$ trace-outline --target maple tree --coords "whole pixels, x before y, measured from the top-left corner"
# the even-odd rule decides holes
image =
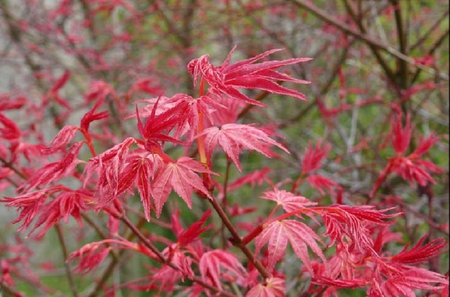
[[[217,6],[207,1],[55,1],[49,4],[26,0],[27,8],[8,0],[0,1],[1,33],[11,44],[0,55],[8,68],[20,56],[19,76],[0,97],[0,188],[5,194],[0,197],[0,210],[13,217],[4,223],[0,244],[0,288],[11,296],[174,296],[339,296],[349,294],[375,296],[448,296],[448,265],[437,261],[448,258],[448,199],[448,170],[442,150],[448,149],[448,128],[438,118],[448,116],[441,107],[448,106],[448,75],[442,64],[448,64],[448,48],[442,45],[449,32],[439,9],[420,3],[344,1],[334,3],[293,0],[270,4],[259,1],[221,1]],[[295,45],[272,28],[289,28]],[[414,36],[411,20],[428,25]],[[57,245],[62,254],[62,262],[50,257]],[[389,34],[380,39],[372,31],[374,26]],[[296,28],[304,28],[306,38],[298,39]],[[314,26],[323,36],[317,38],[307,26]],[[230,25],[237,20],[245,20],[240,27]],[[22,231],[10,237],[8,229]],[[262,40],[252,33],[257,31],[266,37]],[[60,284],[45,279],[48,274]]]

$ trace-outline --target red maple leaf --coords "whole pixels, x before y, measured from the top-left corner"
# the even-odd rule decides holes
[[[181,246],[185,246],[189,244],[198,239],[198,236],[202,233],[212,228],[213,225],[208,225],[204,227],[201,226],[206,222],[211,213],[210,209],[204,213],[200,220],[194,223],[185,230],[184,230],[179,234],[177,236],[178,240],[178,244]]]
[[[302,100],[306,100],[305,95],[299,92],[279,85],[275,82],[281,81],[305,84],[310,82],[293,78],[288,75],[276,71],[278,68],[311,60],[310,58],[295,58],[279,61],[275,60],[263,62],[256,64],[253,63],[283,49],[273,49],[251,58],[230,64],[231,56],[236,48],[235,46],[221,65],[217,67],[213,66],[209,61],[209,56],[205,55],[191,61],[188,65],[188,70],[193,77],[195,84],[200,74],[210,87],[209,91],[220,96],[224,94],[243,101],[249,104],[265,107],[266,105],[249,97],[238,91],[239,88],[250,89],[259,89],[273,93],[291,96]]]
[[[33,188],[41,186],[47,185],[55,181],[73,173],[73,171],[77,165],[80,161],[77,157],[83,143],[84,142],[75,142],[71,147],[68,152],[61,160],[54,162],[48,164],[38,170],[28,179],[27,183],[25,183],[18,189],[21,191],[27,191]]]
[[[190,209],[192,206],[191,196],[194,190],[198,190],[208,197],[212,198],[208,191],[204,185],[202,180],[196,172],[200,173],[215,174],[215,173],[207,169],[200,163],[189,157],[181,157],[174,162],[165,163],[163,167],[158,172],[152,184],[152,193],[156,208],[157,217],[161,216],[162,208],[168,197],[172,189],[185,201]]]
[[[0,123],[5,127],[0,127],[0,138],[2,138],[8,140],[15,140],[20,138],[22,134],[20,128],[16,125],[14,121],[5,116],[1,113],[0,114]]]
[[[66,70],[63,74],[54,84],[45,96],[44,95],[43,101],[43,105],[47,104],[50,98],[52,98],[60,104],[60,105],[65,107],[69,109],[73,109],[72,108],[68,102],[59,96],[59,90],[66,84],[70,77],[70,71]]]
[[[242,265],[236,257],[232,254],[228,252],[221,250],[215,250],[204,253],[202,256],[199,263],[199,267],[202,278],[205,281],[211,280],[214,285],[221,289],[222,289],[222,283],[221,279],[226,275],[223,273],[221,273],[221,266],[228,271],[226,272],[232,272],[234,276],[227,274],[229,281],[244,280],[246,273],[246,271]]]
[[[241,187],[246,184],[250,184],[252,188],[253,189],[256,184],[261,185],[266,178],[267,174],[273,170],[267,167],[262,168],[264,169],[254,171],[237,179],[228,186],[227,189],[228,191],[232,191],[236,189]]]
[[[408,245],[406,245],[402,251],[398,254],[390,258],[391,261],[405,264],[418,263],[423,262],[431,258],[440,254],[442,249],[446,246],[446,241],[442,238],[437,238],[422,246],[423,242],[424,242],[428,235],[424,235],[420,240],[414,247],[407,251]]]
[[[321,216],[326,226],[326,232],[323,236],[328,236],[333,240],[329,245],[333,244],[335,240],[344,244],[348,239],[352,244],[352,248],[362,253],[370,252],[372,254],[376,254],[372,237],[372,231],[369,227],[372,225],[383,226],[388,226],[394,222],[389,220],[401,213],[389,213],[393,208],[378,210],[371,206],[364,205],[360,206],[334,205],[325,208]]]
[[[290,192],[284,190],[280,190],[275,188],[274,190],[264,192],[260,198],[275,201],[279,205],[281,205],[286,212],[293,212],[304,208],[308,206],[313,206],[318,204],[316,202],[312,202],[306,198],[302,196],[297,196]]]
[[[151,152],[162,152],[162,148],[160,142],[164,142],[168,141],[173,143],[182,144],[183,142],[173,137],[167,135],[174,127],[190,115],[184,113],[184,109],[179,107],[178,105],[163,112],[157,115],[159,97],[152,109],[152,111],[145,124],[145,126],[142,122],[139,115],[139,111],[136,106],[137,124],[138,130],[144,140],[145,149]]]
[[[150,179],[154,177],[154,173],[161,165],[161,161],[158,155],[151,154],[144,150],[137,150],[131,153],[132,155],[127,158],[125,166],[120,174],[119,178],[117,194],[121,194],[134,185],[137,186],[141,201],[143,205],[145,218],[148,222],[150,220],[151,200],[151,188]]]
[[[51,154],[61,149],[66,147],[74,137],[76,132],[80,129],[76,126],[68,125],[62,128],[53,139],[51,142],[50,146],[41,150],[42,153],[46,155]]]
[[[135,138],[129,137],[122,142],[102,153],[90,159],[84,170],[84,177],[85,175],[84,187],[90,179],[93,173],[97,171],[99,178],[97,185],[96,197],[98,201],[99,207],[105,206],[108,203],[115,199],[122,191],[126,190],[125,186],[127,185],[120,178],[126,165],[125,161],[128,155],[130,146],[136,142]]]
[[[415,182],[421,186],[425,186],[429,183],[437,183],[430,174],[434,173],[441,173],[444,171],[432,162],[421,159],[438,140],[439,139],[436,135],[432,134],[427,137],[422,137],[417,148],[410,154],[406,156],[406,152],[410,144],[412,130],[409,116],[407,117],[405,127],[402,129],[401,116],[399,116],[393,119],[392,128],[392,145],[397,155],[391,158],[390,158],[388,163],[379,176],[371,192],[371,196],[373,196],[382,184],[389,174],[394,172],[401,176],[405,180],[407,180],[413,188]]]
[[[83,131],[87,132],[89,129],[90,123],[97,120],[103,119],[108,117],[108,111],[104,111],[96,113],[96,110],[103,104],[104,98],[99,98],[101,99],[98,99],[93,108],[85,114],[82,118],[80,122],[80,127]]]
[[[268,147],[274,145],[284,150],[287,153],[289,153],[287,149],[277,142],[268,136],[266,132],[251,125],[233,124],[224,124],[221,128],[215,127],[211,127],[206,129],[196,137],[204,136],[205,150],[210,160],[214,148],[219,144],[224,150],[227,155],[235,164],[240,171],[242,171],[238,156],[241,149],[244,148],[254,150],[270,158],[276,155]]]
[[[321,167],[321,162],[326,156],[331,148],[331,145],[327,143],[322,148],[322,140],[319,140],[314,148],[311,143],[312,142],[309,142],[302,161],[302,173],[308,174],[309,173]]]
[[[253,287],[245,296],[246,297],[281,297],[285,296],[286,292],[285,283],[284,279],[278,278],[276,277],[266,278],[265,284],[259,284]]]
[[[293,220],[283,220],[281,221],[274,221],[267,226],[256,239],[256,254],[267,242],[270,252],[268,258],[268,269],[271,270],[275,265],[279,261],[284,257],[288,241],[295,253],[303,263],[309,272],[313,275],[313,271],[310,257],[309,259],[308,246],[309,246],[313,252],[321,258],[325,264],[326,260],[322,250],[317,243],[317,241],[321,242],[321,240],[317,234],[313,230],[303,223]]]
[[[436,292],[443,289],[448,288],[448,280],[442,275],[436,272],[430,271],[423,268],[407,266],[405,265],[381,265],[380,272],[376,274],[368,291],[367,290],[367,295],[371,297],[377,297],[416,296],[414,290],[430,290]]]

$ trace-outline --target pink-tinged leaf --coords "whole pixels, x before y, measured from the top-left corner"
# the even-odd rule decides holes
[[[310,141],[309,143],[302,161],[302,173],[308,174],[309,173],[321,167],[321,163],[322,161],[326,156],[331,148],[331,145],[327,143],[327,144],[323,145],[321,140],[319,140],[314,148]]]
[[[335,189],[339,189],[341,188],[337,183],[330,179],[320,175],[311,175],[306,178],[306,179],[312,187],[316,189],[323,195],[325,192],[325,190],[331,192]]]
[[[296,254],[303,263],[312,276],[314,274],[308,252],[308,245],[314,253],[321,258],[324,263],[326,262],[325,256],[323,254],[322,249],[318,246],[317,241],[322,242],[318,236],[311,228],[300,222],[293,220],[284,220],[282,221],[274,221],[267,226],[256,239],[256,254],[267,242],[269,251],[268,262],[268,269],[272,270],[277,262],[279,262],[284,256],[288,241]]]
[[[229,278],[234,278],[226,280],[231,282],[242,281],[245,277],[246,271],[242,265],[236,257],[232,254],[228,252],[221,250],[212,250],[214,251],[207,252],[202,255],[199,263],[199,267],[201,275],[203,280],[216,286],[222,290],[222,280],[225,275],[222,273],[222,269],[226,271]],[[228,275],[229,272],[233,273],[234,276]]]
[[[290,96],[298,99],[306,101],[306,97],[303,93],[296,91],[290,89],[279,85],[269,79],[260,78],[253,76],[247,78],[243,77],[233,80],[228,81],[228,83],[233,85],[238,88],[254,89],[258,89],[277,94]]]
[[[20,138],[21,137],[21,133],[20,129],[12,120],[0,113],[0,122],[3,126],[4,127],[0,127],[0,138],[2,138],[8,140],[15,140]]]
[[[28,101],[25,97],[21,97],[11,98],[9,94],[0,94],[0,111],[18,109],[22,108],[27,102]]]
[[[183,250],[178,249],[177,245],[173,244],[165,249],[162,253],[166,259],[170,259],[170,263],[176,266],[178,269],[178,272],[181,272],[182,276],[181,278],[183,282],[185,277],[193,277],[194,273],[191,267],[192,263],[192,258]],[[176,273],[176,271],[171,267],[172,273]]]
[[[105,82],[101,81],[95,81],[91,83],[88,93],[85,96],[88,102],[95,101],[93,100],[102,101],[106,98],[106,96],[110,94],[114,97],[118,97],[112,86]]]
[[[39,238],[43,236],[50,228],[63,219],[67,223],[70,216],[74,217],[78,223],[79,226],[82,227],[81,213],[85,213],[88,209],[85,201],[92,200],[92,193],[86,190],[82,190],[74,191],[64,187],[61,187],[60,194],[53,200],[43,206],[40,212],[40,215],[36,221],[35,225],[30,233],[42,226],[37,236]]]
[[[70,73],[67,69],[62,76],[55,83],[44,97],[43,100],[43,104],[45,105],[47,104],[49,99],[52,98],[62,106],[63,106],[69,109],[69,110],[72,109],[71,105],[59,95],[59,90],[66,84],[70,77]]]
[[[219,144],[223,149],[227,155],[235,164],[240,171],[242,171],[239,160],[239,154],[242,148],[254,150],[270,158],[274,156],[274,153],[268,148],[271,146],[276,146],[288,153],[288,150],[280,144],[268,136],[266,132],[250,125],[234,124],[224,124],[221,128],[215,127],[211,127],[206,129],[196,137],[205,136],[204,140],[206,153],[210,160],[214,148]]]
[[[149,183],[148,181],[154,177],[154,174],[158,169],[161,166],[162,162],[158,155],[151,154],[144,150],[138,149],[131,152],[124,162],[126,163],[119,177],[119,181],[118,194],[123,193],[135,184],[136,178],[138,175],[142,175],[140,178],[138,183],[136,183],[138,188],[144,187],[149,187]],[[150,189],[142,189],[143,193],[150,193]],[[148,197],[144,195],[143,197]]]
[[[187,133],[187,141],[191,142],[194,138],[198,130],[199,114],[204,115],[209,122],[213,122],[212,114],[214,110],[212,107],[219,104],[214,100],[206,96],[203,96],[198,98],[194,98],[184,94],[175,94],[173,97],[169,98],[169,103],[175,103],[175,106],[177,106],[185,117],[180,118],[175,128],[174,136],[179,137]]]
[[[297,58],[280,61],[268,61],[256,64],[253,63],[281,50],[277,49],[271,50],[246,60],[239,61],[230,65],[231,56],[236,47],[234,47],[229,54],[221,66],[215,67],[210,63],[208,55],[204,55],[197,59],[192,60],[188,65],[188,71],[194,77],[194,86],[201,75],[203,80],[210,86],[209,92],[218,95],[228,95],[249,104],[265,107],[265,105],[245,95],[238,90],[239,88],[264,90],[273,93],[292,96],[302,100],[306,99],[303,93],[278,85],[277,81],[284,81],[304,84],[309,82],[293,78],[286,74],[280,73],[275,70],[281,67],[311,60],[308,58]]]
[[[275,277],[265,279],[265,284],[258,284],[251,289],[245,296],[246,297],[284,297],[286,293],[285,283],[284,279],[279,278]]]
[[[417,147],[411,155],[411,157],[418,158],[422,157],[422,156],[428,152],[430,148],[434,146],[435,143],[439,140],[439,136],[437,136],[433,134],[432,134],[427,137],[423,137],[420,139],[418,147]]]
[[[394,157],[388,162],[387,168],[389,168],[410,183],[411,187],[415,187],[415,182],[422,186],[425,186],[429,183],[437,183],[429,173],[442,173],[443,170],[431,162],[424,160],[418,160],[413,158],[407,157]]]
[[[127,93],[127,96],[130,97],[133,92],[137,91],[141,91],[150,94],[155,94],[157,95],[163,93],[161,86],[157,85],[154,83],[152,78],[142,78],[135,82]],[[154,85],[156,86],[151,86]]]
[[[246,184],[250,184],[252,188],[256,185],[256,184],[261,185],[263,181],[264,181],[267,174],[272,171],[270,168],[265,167],[261,170],[257,170],[249,174],[243,176],[239,178],[233,182],[228,186],[228,191],[231,191],[241,187]]]
[[[374,245],[372,237],[372,233],[368,225],[372,223],[379,226],[387,226],[393,223],[391,219],[399,215],[401,213],[394,213],[388,214],[392,209],[377,210],[372,206],[358,206],[334,205],[323,209],[325,210],[320,214],[326,226],[326,232],[323,236],[329,236],[332,240],[330,247],[336,239],[339,243],[348,239],[354,244],[354,248],[358,251],[364,253],[369,251],[374,253],[373,247]]]
[[[102,99],[98,99],[100,100],[97,100],[93,108],[83,116],[80,122],[80,128],[84,130],[84,131],[88,131],[89,129],[90,123],[97,120],[103,119],[108,117],[108,112],[106,111],[96,113],[96,110],[102,105],[104,100]]]
[[[164,167],[159,170],[152,184],[152,193],[156,208],[157,216],[158,218],[162,212],[162,208],[168,197],[172,189],[183,199],[190,209],[192,207],[191,196],[194,190],[198,190],[207,196],[211,198],[211,196],[204,185],[202,180],[197,173],[215,174],[215,173],[207,169],[200,163],[188,157],[180,157],[176,162],[164,164]]]
[[[393,118],[392,129],[392,145],[397,154],[404,154],[408,148],[410,143],[412,129],[411,125],[410,116],[408,115],[406,120],[406,124],[404,128],[402,128],[402,116],[397,116],[394,120]]]
[[[79,128],[75,126],[67,125],[69,126],[64,126],[53,139],[51,142],[50,146],[47,148],[42,149],[41,152],[46,155],[51,154],[68,145],[73,138],[74,138],[76,132]]]
[[[20,213],[18,217],[12,222],[14,224],[22,221],[18,231],[28,228],[39,213],[46,200],[53,191],[50,189],[45,189],[43,190],[39,190],[18,196],[13,198],[11,197],[4,197],[3,201],[0,198],[0,202],[7,203],[7,207],[15,207]]]
[[[48,164],[38,170],[28,179],[27,183],[23,184],[19,189],[20,191],[27,190],[37,187],[47,185],[72,173],[75,168],[79,162],[77,157],[83,143],[84,142],[77,142],[72,145],[69,151],[61,160],[54,162]]]
[[[97,183],[97,188],[96,197],[99,207],[102,207],[114,199],[125,190],[123,181],[121,178],[126,162],[130,146],[136,142],[135,138],[129,137],[122,142],[95,157],[90,159],[84,171],[85,178],[84,187],[94,172],[98,172],[99,176]]]
[[[184,113],[184,109],[176,106],[165,111],[157,115],[158,103],[160,99],[159,97],[155,104],[153,105],[151,113],[144,125],[140,117],[138,108],[136,107],[137,124],[138,130],[142,137],[145,143],[145,148],[152,153],[157,148],[161,149],[161,144],[158,142],[170,142],[180,144],[184,143],[183,142],[173,137],[167,135],[172,129],[191,115]]]
[[[317,202],[312,202],[306,198],[301,196],[297,196],[290,192],[283,190],[276,189],[264,192],[260,198],[275,201],[279,205],[281,205],[286,212],[293,212],[305,208],[305,207],[317,205]]]
[[[145,158],[146,159],[142,159],[137,169],[136,176],[137,174],[137,186],[141,201],[143,205],[144,210],[144,214],[147,221],[150,221],[151,199],[151,194],[150,177],[153,176],[153,165],[149,159]]]
[[[395,262],[408,264],[424,262],[425,261],[442,253],[442,249],[446,246],[446,241],[442,238],[438,238],[431,241],[423,245],[422,245],[427,237],[425,234],[414,247],[407,251],[408,245],[398,254],[390,258],[391,261]]]
[[[97,267],[109,254],[110,248],[103,245],[99,242],[94,242],[85,245],[82,248],[75,252],[71,253],[67,261],[71,261],[75,259],[75,258],[79,258],[79,263],[75,271],[82,273],[86,273]]]
[[[55,92],[62,88],[67,82],[70,77],[70,71],[68,70],[66,70],[63,74],[56,82],[52,87],[50,90],[51,92]]]
[[[198,236],[202,233],[212,228],[212,224],[205,227],[201,227],[206,221],[210,215],[211,213],[211,208],[204,213],[204,214],[199,221],[198,221],[194,223],[185,230],[178,235],[178,242],[180,246],[185,246],[189,244],[198,239]]]
[[[436,292],[441,289],[448,288],[448,281],[444,275],[418,267],[412,267],[403,265],[401,266],[393,266],[395,267],[388,266],[389,270],[383,271],[383,275],[377,275],[372,281],[371,286],[367,292],[368,296],[381,296],[394,297],[399,296],[416,297],[414,290],[431,290]]]
[[[149,250],[144,246],[127,240],[123,238],[117,239],[107,239],[100,241],[96,242],[92,242],[83,246],[82,248],[70,254],[69,259],[68,257],[67,262],[71,261],[79,257],[79,264],[75,271],[84,273],[89,271],[95,268],[105,259],[111,249],[125,249],[139,252],[153,259],[158,259],[156,255]]]

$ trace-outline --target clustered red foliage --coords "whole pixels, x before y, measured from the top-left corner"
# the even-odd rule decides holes
[[[138,190],[146,220],[151,222],[151,213],[156,211],[156,218],[160,216],[172,190],[192,209],[192,193],[211,201],[212,206],[226,219],[224,212],[213,195],[216,182],[212,154],[219,147],[240,171],[239,155],[243,149],[254,150],[269,158],[276,156],[270,147],[275,146],[289,153],[284,147],[270,136],[274,133],[250,124],[240,124],[232,122],[248,103],[263,107],[261,103],[242,94],[235,88],[253,88],[304,99],[301,93],[280,86],[275,82],[282,80],[306,84],[276,70],[283,66],[309,60],[304,58],[279,61],[255,62],[276,51],[269,51],[254,58],[230,64],[231,53],[221,66],[213,66],[206,55],[194,60],[187,66],[195,81],[200,80],[201,95],[196,99],[184,94],[150,99],[141,111],[136,106],[137,129],[141,137],[129,137],[102,153],[93,156],[86,162],[79,158],[82,146],[94,148],[88,124],[108,117],[107,111],[95,112],[104,103],[102,98],[98,99],[92,110],[84,115],[79,126],[64,126],[48,146],[39,150],[44,155],[57,155],[63,150],[62,158],[35,170],[19,188],[20,196],[1,199],[9,206],[17,208],[21,215],[12,223],[21,223],[19,230],[24,229],[39,230],[38,237],[42,236],[54,225],[72,216],[82,225],[81,214],[90,210],[106,212],[113,220],[128,222],[123,210],[134,189]],[[393,256],[383,251],[384,244],[397,237],[387,229],[399,213],[392,209],[378,210],[371,206],[349,206],[340,204],[323,206],[295,194],[295,185],[290,193],[273,184],[273,189],[264,193],[261,198],[277,202],[271,214],[266,218],[243,240],[232,237],[233,244],[241,248],[255,240],[255,250],[249,260],[260,264],[244,267],[235,253],[222,249],[208,247],[199,236],[213,226],[201,227],[210,215],[210,210],[197,222],[183,231],[178,212],[172,214],[172,228],[178,239],[160,253],[151,241],[144,240],[140,245],[120,236],[116,224],[111,230],[111,239],[89,243],[70,255],[68,261],[79,259],[77,271],[86,272],[96,268],[113,250],[128,249],[142,253],[162,264],[154,273],[145,277],[149,284],[144,286],[129,285],[136,289],[150,289],[155,282],[159,282],[160,290],[170,295],[176,284],[186,279],[197,281],[188,291],[190,296],[199,296],[201,292],[225,294],[222,283],[233,282],[249,290],[246,296],[284,296],[285,289],[282,271],[276,269],[276,264],[283,261],[288,243],[302,263],[304,272],[310,275],[312,282],[308,291],[312,294],[318,290],[331,296],[341,288],[366,287],[370,296],[383,296],[414,295],[414,289],[428,289],[437,293],[446,291],[449,283],[443,275],[410,265],[425,261],[439,254],[445,246],[444,239],[436,239],[424,244],[425,237],[410,250],[406,249]],[[429,174],[442,171],[437,166],[421,158],[437,139],[434,135],[424,138],[417,149],[407,157],[403,157],[410,140],[411,128],[409,120],[403,130],[398,117],[393,120],[393,146],[397,154],[382,173],[374,189],[373,194],[388,174],[395,172],[408,181],[423,184],[434,179]],[[332,180],[314,174],[331,148],[319,142],[315,147],[310,144],[303,158],[301,176],[320,192],[341,187]],[[188,148],[197,144],[201,162],[187,156],[174,159],[164,152],[164,145],[168,142]],[[11,142],[19,140],[21,131],[13,122],[2,114],[2,138]],[[69,175],[82,182],[82,187],[74,190],[61,184],[61,180]],[[326,227],[326,231],[320,235],[305,223],[305,216]],[[78,131],[86,138],[82,141],[72,142]],[[221,117],[222,111],[235,114],[225,120]],[[323,251],[334,247],[335,253],[327,257]],[[76,166],[80,164],[84,166],[83,174],[77,174]],[[284,213],[275,217],[275,211],[281,206]],[[268,248],[262,256],[260,252],[267,243]],[[194,270],[198,270],[200,277],[196,279]]]
[[[307,62],[310,58],[267,59],[283,49],[273,49],[250,58],[232,62],[235,46],[220,66],[214,66],[207,54],[193,60],[186,66],[199,96],[177,93],[170,97],[144,79],[137,82],[125,93],[128,100],[137,91],[155,96],[133,103],[121,99],[109,84],[98,81],[93,83],[83,101],[88,109],[77,125],[64,125],[48,144],[41,138],[36,145],[24,142],[24,136],[34,132],[20,127],[7,113],[33,106],[25,97],[0,97],[0,155],[1,161],[0,188],[16,188],[17,194],[0,198],[2,204],[17,211],[18,229],[39,242],[54,227],[61,238],[62,224],[73,218],[80,228],[92,227],[101,239],[94,241],[83,237],[84,246],[66,256],[68,275],[73,273],[94,274],[111,257],[113,269],[123,253],[137,254],[146,259],[146,272],[138,279],[122,283],[101,283],[105,296],[114,296],[115,291],[126,288],[132,291],[154,291],[160,295],[170,296],[181,292],[189,296],[245,296],[249,297],[284,296],[294,287],[307,296],[337,296],[341,290],[363,288],[371,297],[394,296],[415,296],[417,290],[427,291],[430,296],[448,296],[448,277],[420,265],[443,253],[448,243],[442,238],[428,239],[426,234],[415,244],[407,244],[400,252],[392,252],[388,244],[402,241],[402,236],[391,227],[403,213],[398,208],[375,205],[350,205],[343,202],[344,187],[320,171],[333,147],[325,141],[310,142],[304,151],[297,178],[280,180],[270,175],[271,168],[261,168],[224,184],[223,161],[227,164],[227,173],[233,165],[241,173],[245,168],[240,157],[245,152],[256,152],[266,158],[278,158],[291,153],[273,126],[239,122],[242,113],[268,106],[242,90],[261,91],[307,101],[306,96],[291,86],[310,83],[281,71],[282,67]],[[411,185],[427,189],[437,181],[432,177],[445,171],[427,158],[427,154],[440,138],[435,134],[421,137],[417,146],[410,152],[413,127],[409,114],[404,114],[400,105],[392,104],[391,132],[385,139],[385,145],[392,148],[395,155],[388,159],[368,197],[368,202],[373,201],[390,175],[396,175]],[[22,279],[42,287],[49,295],[55,292],[41,284],[30,268],[26,276],[18,266],[27,265],[26,256],[32,252],[19,245],[0,244],[0,251],[12,256],[0,259],[0,283],[16,296],[23,296],[15,286]],[[53,101],[71,113],[74,109],[70,102],[59,95],[59,91],[72,77],[67,71],[54,82],[36,113],[42,112]],[[119,107],[133,105],[133,114],[121,114],[121,120],[134,127],[134,135],[109,129],[111,114],[108,106],[112,101]],[[261,197],[246,197],[252,207],[228,203],[226,196],[250,185],[267,186]],[[334,198],[334,203],[328,204],[303,197],[299,187],[306,184],[319,193]],[[198,215],[195,207],[201,203],[206,209],[199,219],[187,226],[179,202]],[[295,259],[297,278],[295,285],[288,276],[286,266]],[[108,225],[99,227],[87,215],[93,213],[107,218]],[[265,200],[271,207],[268,214],[258,213],[258,206]],[[335,114],[318,101],[321,114],[328,118]],[[106,139],[112,144],[100,153],[96,143]],[[159,227],[170,231],[171,236],[162,236],[154,230]],[[137,214],[132,207],[138,198],[143,206]],[[21,158],[41,166],[22,166]],[[182,148],[183,155],[172,154],[173,148]],[[109,11],[107,2],[100,10]],[[141,217],[139,221],[132,219],[133,215]]]

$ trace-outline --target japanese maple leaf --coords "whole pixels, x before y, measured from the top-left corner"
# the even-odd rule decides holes
[[[274,221],[267,226],[256,239],[256,255],[267,242],[269,251],[268,262],[268,269],[272,270],[277,262],[281,260],[284,256],[288,240],[294,252],[303,263],[308,271],[313,275],[314,275],[308,251],[308,245],[313,252],[321,258],[325,264],[326,260],[322,250],[317,243],[317,241],[321,242],[321,241],[317,234],[310,228],[301,222],[293,220],[283,220],[281,221]]]
[[[66,70],[63,75],[59,78],[44,97],[43,100],[43,105],[47,104],[48,101],[51,97],[61,105],[69,109],[73,109],[72,108],[68,102],[59,96],[59,90],[66,84],[70,77],[70,71]]]
[[[266,191],[260,198],[270,200],[277,202],[278,205],[281,205],[286,212],[293,212],[306,207],[311,206],[317,205],[317,202],[312,202],[306,198],[301,196],[297,196],[290,192],[283,190],[275,189],[270,191]]]
[[[417,263],[423,262],[431,258],[440,254],[442,249],[446,246],[446,241],[442,238],[438,238],[433,240],[422,246],[424,242],[428,235],[424,235],[414,247],[407,251],[408,245],[406,245],[402,251],[398,255],[392,256],[390,260],[394,262],[402,263],[406,264]]]
[[[127,165],[125,161],[129,153],[129,147],[136,142],[135,138],[129,137],[122,142],[102,153],[90,159],[84,171],[85,180],[83,185],[85,186],[93,173],[97,171],[99,178],[97,185],[96,197],[98,201],[99,207],[105,206],[108,203],[115,199],[121,192],[126,184],[120,178],[122,175],[123,170]]]
[[[42,207],[40,213],[41,213],[36,222],[34,227],[30,233],[40,227],[42,227],[37,236],[39,238],[45,234],[50,228],[63,219],[67,223],[70,215],[77,221],[79,226],[82,227],[81,213],[86,212],[88,208],[85,201],[90,201],[92,198],[92,193],[88,190],[83,189],[74,191],[65,187],[61,186],[61,193],[54,199]]]
[[[89,129],[90,123],[97,120],[103,119],[108,117],[108,112],[104,111],[96,113],[96,110],[103,104],[104,98],[99,98],[101,99],[98,99],[93,108],[85,114],[82,118],[80,122],[80,127],[83,131],[87,132]]]
[[[284,297],[286,293],[285,283],[284,279],[273,277],[266,279],[265,284],[259,284],[253,287],[245,296],[246,297]]]
[[[151,152],[163,150],[159,142],[166,142],[166,141],[179,144],[184,143],[181,141],[167,134],[181,121],[190,116],[189,114],[185,114],[183,109],[178,106],[171,108],[160,114],[156,115],[159,99],[158,99],[154,105],[151,113],[144,126],[139,115],[139,111],[136,106],[137,124],[138,130],[145,142],[145,149]]]
[[[306,179],[312,187],[318,190],[321,194],[325,194],[324,190],[331,192],[335,189],[341,189],[342,187],[332,180],[328,178],[321,175],[309,175]]]
[[[417,148],[410,154],[405,155],[410,143],[412,130],[409,116],[407,116],[405,127],[402,128],[401,116],[399,116],[393,120],[392,127],[392,145],[397,155],[391,158],[385,168],[380,174],[371,192],[371,196],[373,196],[382,184],[388,175],[395,172],[405,180],[409,182],[413,188],[415,182],[421,186],[425,186],[429,183],[437,183],[430,174],[434,173],[441,173],[444,171],[432,162],[421,159],[438,140],[439,139],[436,135],[432,134],[427,137],[422,137]]]
[[[83,143],[84,142],[75,142],[71,147],[69,151],[61,160],[54,162],[48,164],[38,170],[28,179],[27,183],[22,185],[18,190],[28,190],[37,187],[47,185],[72,173],[74,169],[77,165],[79,163],[79,159],[77,157]]]
[[[233,124],[224,124],[221,128],[215,127],[211,127],[206,129],[196,137],[204,136],[205,150],[210,160],[214,148],[219,144],[224,150],[227,155],[235,164],[240,171],[242,171],[238,156],[241,149],[244,148],[254,150],[270,158],[274,156],[274,153],[268,147],[274,145],[289,153],[287,149],[277,142],[268,136],[266,132],[251,125]]]
[[[326,232],[323,236],[328,236],[332,239],[331,246],[335,240],[342,242],[347,238],[351,239],[354,245],[353,248],[362,253],[364,253],[368,251],[374,254],[376,253],[373,248],[374,245],[372,237],[372,232],[369,227],[372,225],[383,226],[388,226],[394,222],[389,220],[401,213],[389,213],[393,208],[378,210],[371,206],[358,206],[334,205],[323,209],[326,210],[320,214],[326,226]]]
[[[50,146],[41,150],[42,153],[46,155],[51,154],[61,149],[66,147],[74,137],[76,132],[80,129],[76,126],[68,125],[62,128],[53,139],[51,142]]]
[[[21,97],[21,96],[14,98],[10,98],[12,97],[8,94],[4,93],[0,95],[0,111],[8,110],[19,109],[29,102],[28,101],[25,97]]]
[[[295,58],[279,61],[275,60],[263,62],[256,64],[253,63],[283,49],[273,49],[251,58],[230,64],[231,57],[236,47],[234,47],[221,65],[217,67],[213,66],[209,61],[209,56],[205,55],[191,61],[188,65],[188,70],[194,79],[194,85],[201,75],[210,87],[210,92],[219,95],[225,94],[250,104],[264,107],[267,106],[245,95],[238,90],[239,88],[252,89],[258,89],[273,93],[291,96],[302,100],[306,100],[305,95],[299,92],[279,85],[275,82],[282,81],[303,84],[310,83],[306,81],[295,79],[288,75],[276,71],[278,68],[311,60],[310,58]]]
[[[99,242],[94,242],[87,244],[80,249],[70,254],[70,256],[66,261],[71,261],[76,258],[79,258],[79,263],[76,269],[77,272],[86,273],[97,267],[108,255],[111,249],[107,247]]]
[[[310,141],[309,142],[302,161],[302,173],[308,174],[309,173],[321,167],[321,162],[326,156],[331,148],[331,145],[329,144],[328,143],[322,146],[322,140],[319,140],[314,148]]]
[[[198,239],[200,234],[212,228],[212,225],[208,225],[204,227],[201,226],[206,222],[211,213],[210,209],[204,213],[200,220],[194,223],[185,230],[184,230],[179,234],[177,234],[178,242],[179,246],[185,246],[193,242]]]
[[[212,198],[208,191],[204,185],[202,180],[196,172],[200,173],[215,174],[215,173],[207,169],[200,163],[189,157],[181,157],[174,162],[165,163],[165,165],[158,172],[152,184],[152,194],[156,208],[157,216],[158,218],[162,212],[162,208],[168,197],[172,189],[185,201],[190,209],[192,206],[191,196],[194,190],[198,190],[208,197]]]
[[[252,190],[256,184],[261,185],[265,179],[267,174],[272,171],[270,168],[266,167],[260,170],[256,170],[253,172],[243,176],[239,178],[230,184],[226,190],[231,191],[241,187],[246,184],[251,184]]]
[[[414,290],[420,289],[421,290],[431,290],[436,292],[446,287],[448,288],[448,280],[441,274],[418,267],[412,267],[404,265],[400,266],[395,265],[391,267],[387,266],[390,269],[379,275],[377,274],[372,281],[372,284],[366,294],[371,297],[392,297],[401,296],[412,297],[416,296]]]
[[[0,202],[6,202],[8,207],[16,207],[20,213],[18,217],[12,223],[17,223],[22,221],[18,231],[28,228],[40,212],[47,198],[54,192],[51,186],[50,188],[31,192],[15,197],[4,197],[4,199],[0,199]]]
[[[151,186],[150,181],[154,176],[154,172],[161,166],[162,162],[158,156],[158,155],[151,154],[144,150],[136,150],[127,157],[125,166],[121,172],[120,172],[118,184],[117,194],[121,194],[134,185],[137,187],[144,210],[144,214],[147,221],[150,221],[151,199]]]
[[[0,138],[2,138],[8,140],[13,140],[18,139],[21,137],[21,133],[20,128],[16,125],[14,121],[5,116],[1,113],[0,114],[0,123],[5,127],[0,127]]]
[[[204,281],[211,280],[214,285],[221,289],[222,289],[221,284],[225,275],[221,272],[221,267],[229,272],[233,272],[234,276],[233,278],[235,282],[238,279],[245,279],[246,271],[242,265],[236,257],[232,254],[228,252],[221,250],[215,250],[204,253],[200,258],[199,266],[200,272]],[[232,277],[229,274],[228,277]],[[229,281],[233,281],[231,278]]]

